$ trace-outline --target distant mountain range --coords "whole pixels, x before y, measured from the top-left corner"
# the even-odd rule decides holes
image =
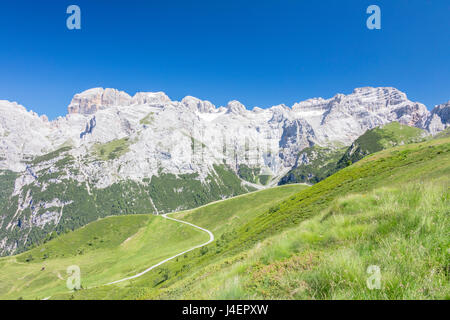
[[[225,106],[217,107],[207,101],[188,96],[181,101],[172,101],[163,93],[138,93],[133,97],[119,90],[97,88],[75,95],[68,109],[68,115],[51,121],[12,102],[0,100],[0,254],[5,255],[19,252],[44,240],[53,234],[75,229],[103,216],[138,213],[161,213],[196,207],[205,203],[280,183],[299,182],[318,182],[344,163],[351,163],[380,148],[381,138],[373,145],[362,144],[357,139],[372,129],[397,121],[399,127],[387,127],[394,136],[384,142],[399,144],[441,132],[450,126],[450,102],[437,106],[431,112],[422,104],[408,100],[406,94],[394,88],[376,88],[367,87],[355,89],[350,95],[338,94],[330,99],[314,98],[290,106],[278,105],[267,109],[255,108],[248,110],[239,101],[231,101]],[[404,137],[395,136],[403,126],[418,128]],[[319,159],[320,163],[305,171],[304,166],[312,163],[312,159]]]

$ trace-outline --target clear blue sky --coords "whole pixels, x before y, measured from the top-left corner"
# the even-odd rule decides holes
[[[66,114],[66,108],[74,94],[92,87],[111,87],[123,90],[133,95],[136,91],[163,91],[176,101],[190,94],[222,106],[232,99],[238,99],[248,107],[258,106],[265,107],[282,103],[290,105],[297,101],[319,96],[327,98],[337,93],[350,93],[353,88],[363,86],[394,86],[407,93],[411,100],[423,102],[429,107],[450,100],[450,0],[342,0],[330,1],[296,0],[248,1],[242,0],[176,1],[52,0],[30,1],[16,0],[0,2],[0,99],[15,100],[40,114],[45,113],[51,118]],[[66,8],[71,4],[79,5],[82,12],[82,31],[71,31],[66,28]],[[368,30],[366,26],[366,8],[372,4],[380,5],[382,14],[382,30]]]

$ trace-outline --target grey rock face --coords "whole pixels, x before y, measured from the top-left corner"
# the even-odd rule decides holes
[[[427,119],[424,126],[430,133],[434,134],[445,129],[450,126],[450,100],[449,102],[436,106],[431,112],[431,113]]]
[[[438,106],[431,112],[422,104],[408,100],[406,94],[394,88],[375,88],[367,87],[356,89],[349,95],[338,94],[329,99],[316,98],[297,103],[290,107],[280,105],[265,109],[255,108],[249,111],[239,101],[231,101],[226,106],[217,108],[211,102],[188,96],[180,102],[171,100],[162,92],[139,92],[132,97],[125,92],[114,89],[95,88],[76,95],[68,107],[68,115],[51,121],[32,112],[19,105],[6,101],[0,101],[0,169],[7,169],[19,172],[26,168],[26,162],[36,156],[53,151],[64,145],[71,145],[73,156],[80,157],[92,154],[96,146],[127,137],[130,142],[127,151],[108,163],[85,164],[84,171],[99,177],[98,185],[106,187],[119,179],[139,180],[157,174],[160,169],[168,173],[198,173],[205,176],[213,164],[225,162],[236,168],[241,164],[264,168],[277,176],[294,166],[299,151],[310,146],[349,145],[367,130],[394,121],[426,129],[433,134],[447,128],[449,121],[449,103]]]
[[[121,105],[122,106],[130,105],[132,99],[127,93],[113,89],[94,88],[84,92],[80,94],[76,94],[68,107],[68,113],[93,114],[100,110],[102,110],[108,107]]]

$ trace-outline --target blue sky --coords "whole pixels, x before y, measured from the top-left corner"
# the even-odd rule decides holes
[[[133,95],[136,91],[165,91],[174,101],[190,95],[209,100],[218,106],[236,98],[250,108],[254,106],[267,107],[282,103],[289,105],[308,98],[320,96],[327,98],[337,93],[350,93],[354,87],[369,86],[393,86],[407,93],[411,100],[423,102],[429,107],[450,100],[450,0],[371,0],[309,1],[303,0],[241,1],[173,1],[55,0],[31,1],[0,1],[0,99],[16,101],[40,114],[45,113],[51,118],[66,114],[66,108],[74,94],[93,87],[109,87],[121,89]],[[71,31],[66,28],[66,8],[72,4],[80,5],[82,15],[82,30]],[[382,17],[382,30],[368,30],[366,26],[366,8],[372,4],[380,5]]]

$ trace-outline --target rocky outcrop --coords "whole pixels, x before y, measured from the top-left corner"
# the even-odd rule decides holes
[[[126,106],[131,104],[132,99],[127,93],[113,89],[94,88],[89,90],[88,90],[74,96],[68,108],[69,114],[74,113],[78,113],[88,115],[107,108],[111,106]]]
[[[197,111],[201,113],[211,113],[215,111],[215,107],[211,102],[207,101],[203,101],[197,98],[190,96],[188,96],[183,99],[182,99],[181,103],[189,109],[193,111]]]
[[[15,103],[0,100],[0,167],[18,172],[24,170],[26,162],[34,157],[57,149],[64,145],[71,145],[74,155],[81,156],[91,154],[95,145],[126,138],[132,141],[128,151],[106,169],[96,165],[97,175],[105,177],[105,186],[119,179],[138,179],[153,174],[161,168],[170,173],[199,173],[204,176],[212,164],[226,162],[235,167],[244,164],[268,169],[275,175],[292,167],[295,163],[298,152],[309,146],[349,145],[367,130],[393,121],[426,129],[433,134],[446,128],[449,122],[449,103],[438,106],[431,112],[422,104],[408,100],[406,94],[394,88],[386,87],[378,88],[366,87],[355,89],[350,95],[338,94],[329,99],[315,98],[297,103],[291,107],[280,105],[265,109],[256,108],[249,110],[239,101],[231,101],[225,106],[217,108],[211,102],[188,96],[180,102],[171,100],[162,92],[139,92],[132,97],[125,92],[114,89],[95,88],[75,95],[68,109],[70,114],[52,121],[36,114]]]
[[[427,119],[424,127],[431,133],[434,134],[444,130],[450,126],[450,101],[440,105],[435,106],[435,107],[431,112]]]

